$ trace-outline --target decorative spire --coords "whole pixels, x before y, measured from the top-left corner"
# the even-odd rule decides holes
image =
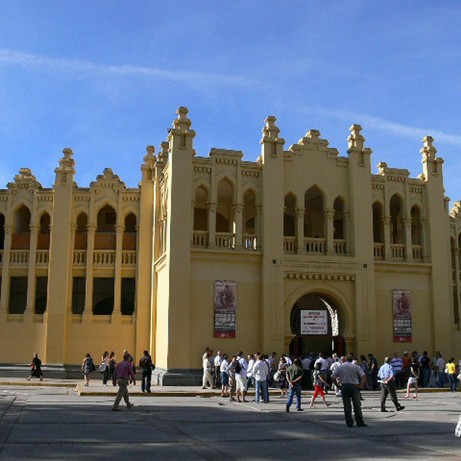
[[[268,116],[265,120],[265,125],[262,130],[262,134],[261,145],[263,142],[270,141],[275,141],[279,139],[278,134],[280,133],[280,129],[275,125],[276,120],[277,120],[275,116]]]
[[[423,138],[423,147],[420,151],[420,152],[422,156],[422,161],[425,162],[429,160],[435,160],[436,156],[437,150],[433,145],[433,141],[434,141],[433,137],[429,136],[427,136]]]
[[[349,149],[354,148],[361,150],[363,149],[365,139],[361,134],[362,127],[361,126],[357,124],[353,124],[349,129],[351,133],[347,139],[348,143],[348,147]]]

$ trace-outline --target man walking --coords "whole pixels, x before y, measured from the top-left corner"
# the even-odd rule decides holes
[[[123,361],[117,364],[116,370],[117,382],[118,386],[119,386],[117,395],[114,403],[112,409],[114,411],[119,411],[119,404],[123,396],[124,400],[128,409],[132,408],[135,404],[130,403],[129,399],[128,390],[128,384],[130,379],[134,380],[135,376],[133,370],[132,362],[130,362],[130,354],[125,353],[123,357]]]
[[[303,369],[299,358],[295,358],[293,364],[287,368],[287,372],[286,374],[289,385],[289,389],[288,400],[286,406],[286,412],[289,412],[290,407],[293,401],[294,395],[296,394],[297,403],[296,408],[297,411],[303,411],[301,407],[301,382],[303,375]]]
[[[361,409],[360,394],[359,388],[363,388],[366,381],[366,377],[361,367],[353,363],[352,364],[353,359],[352,355],[348,354],[345,362],[334,371],[332,375],[332,378],[336,384],[341,386],[341,391],[344,408],[344,411],[347,427],[353,427],[352,408],[352,404],[354,409],[355,419],[357,426],[362,427],[367,426],[364,422]]]
[[[393,368],[390,362],[390,358],[385,356],[384,363],[380,368],[378,372],[378,376],[380,380],[381,390],[381,412],[388,412],[385,408],[385,403],[388,395],[390,394],[397,411],[402,411],[405,407],[399,404],[396,392],[395,380]]]
[[[152,359],[148,351],[144,349],[144,356],[139,360],[139,365],[142,369],[142,376],[141,391],[149,393],[151,392],[151,381],[153,366]]]

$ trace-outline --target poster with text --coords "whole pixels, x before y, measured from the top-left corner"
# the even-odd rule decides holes
[[[236,334],[236,281],[225,281],[220,280],[215,281],[214,300],[214,338],[235,338]]]
[[[412,342],[412,310],[410,294],[410,290],[393,290],[393,342],[403,343]]]
[[[301,330],[301,334],[308,335],[328,335],[328,314],[326,310],[300,310]]]

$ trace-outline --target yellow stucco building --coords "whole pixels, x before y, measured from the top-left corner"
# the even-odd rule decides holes
[[[73,151],[64,148],[53,188],[44,188],[26,167],[0,193],[0,364],[25,363],[36,350],[45,364],[65,372],[80,363],[86,351],[97,357],[105,350],[131,350],[137,361],[145,348],[151,350],[157,369],[158,381],[163,384],[194,384],[201,365],[201,356],[205,346],[230,353],[258,351],[304,353],[321,350],[383,355],[405,350],[439,350],[446,356],[456,356],[461,342],[459,327],[461,220],[461,204],[457,201],[450,215],[444,194],[442,164],[430,137],[423,139],[421,175],[412,179],[408,171],[378,164],[378,174],[371,174],[371,150],[365,147],[360,125],[351,126],[346,157],[341,155],[314,129],[286,150],[274,117],[268,117],[262,130],[261,153],[256,163],[245,161],[241,151],[212,149],[208,157],[197,156],[188,111],[182,107],[158,153],[149,145],[141,167],[140,187],[130,189],[108,168],[87,189],[76,186]]]

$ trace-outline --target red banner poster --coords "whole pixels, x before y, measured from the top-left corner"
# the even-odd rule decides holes
[[[236,334],[236,282],[232,281],[215,281],[214,304],[214,338],[235,338]]]
[[[403,343],[412,342],[412,310],[410,294],[410,290],[393,290],[393,342]]]

